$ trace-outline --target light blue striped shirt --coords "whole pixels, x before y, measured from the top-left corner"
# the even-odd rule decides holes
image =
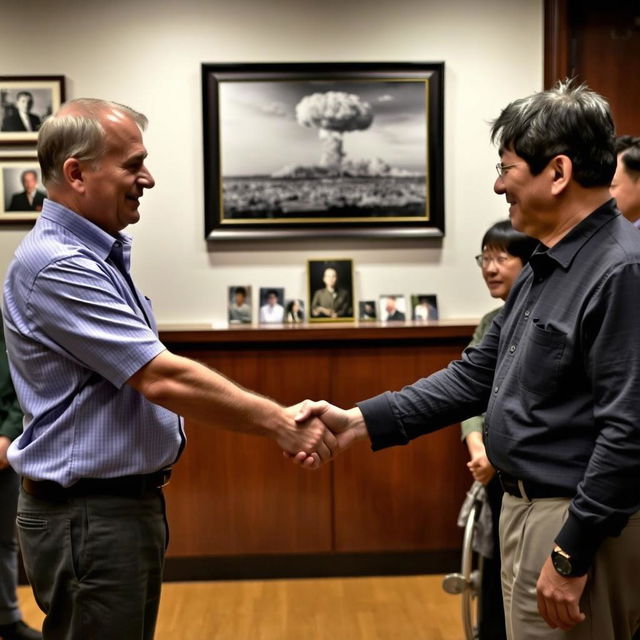
[[[16,391],[25,416],[25,430],[12,444],[7,457],[17,473],[35,480],[53,480],[67,487],[82,477],[109,477],[149,473],[170,465],[178,458],[184,438],[181,420],[177,415],[150,402],[124,382],[166,348],[159,340],[149,300],[137,292],[143,311],[125,278],[109,257],[115,245],[122,253],[125,267],[129,269],[131,238],[122,232],[116,239],[86,219],[50,200],[46,200],[34,227],[19,246],[10,265],[4,287],[4,316],[6,344]]]

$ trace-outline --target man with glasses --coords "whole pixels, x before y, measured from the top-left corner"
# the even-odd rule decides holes
[[[300,418],[315,412],[337,435],[339,450],[367,436],[375,449],[406,443],[419,436],[486,410],[484,441],[489,460],[497,470],[505,493],[500,522],[503,591],[508,639],[513,640],[629,640],[640,621],[640,334],[636,325],[640,312],[640,234],[632,234],[610,198],[609,186],[616,167],[613,124],[607,100],[585,87],[566,82],[508,105],[492,125],[492,140],[498,144],[501,161],[493,191],[506,197],[513,228],[541,241],[481,343],[444,369],[397,392],[387,392],[345,411],[324,402],[308,403]],[[297,454],[296,461],[306,465],[306,455]]]

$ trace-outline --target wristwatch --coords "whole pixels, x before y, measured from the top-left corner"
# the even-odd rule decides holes
[[[556,571],[563,577],[571,577],[575,575],[572,563],[571,556],[557,545],[551,553],[551,557],[552,563]]]

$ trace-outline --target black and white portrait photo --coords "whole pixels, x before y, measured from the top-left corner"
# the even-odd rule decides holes
[[[5,222],[34,220],[42,209],[44,199],[47,195],[46,190],[42,184],[40,170],[37,161],[17,159],[12,160],[6,159],[0,159],[0,192],[2,196],[2,207],[0,211],[0,219]]]
[[[352,260],[342,259],[338,260],[308,260],[309,321],[320,321],[353,320],[353,265]]]
[[[63,78],[58,76],[26,77],[17,77],[1,76],[0,81],[0,143],[20,143],[35,142],[42,122],[58,108],[64,98]]]

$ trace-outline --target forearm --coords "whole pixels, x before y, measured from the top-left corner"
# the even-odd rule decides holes
[[[195,361],[166,352],[160,354],[133,376],[128,382],[150,401],[183,416],[187,421],[247,433],[275,437],[280,430],[290,428],[293,422],[282,407],[273,401],[248,391],[218,373]]]

